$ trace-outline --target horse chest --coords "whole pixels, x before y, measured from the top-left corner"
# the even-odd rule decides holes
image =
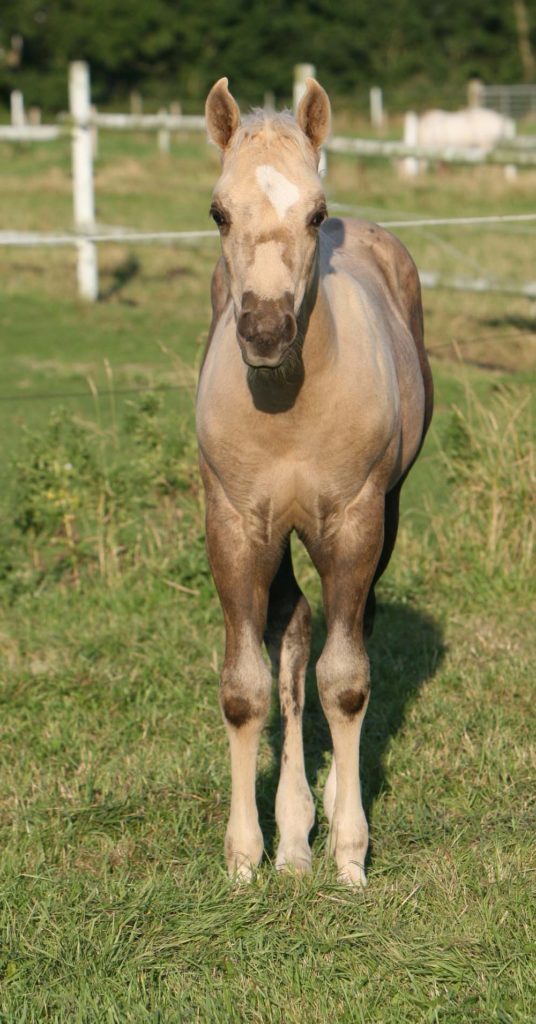
[[[286,534],[292,529],[319,539],[334,532],[366,482],[386,447],[385,441],[356,415],[350,422],[346,419],[344,432],[337,425],[337,411],[333,408],[317,426],[309,424],[308,429],[299,430],[295,422],[286,423],[284,418],[270,424],[248,420],[247,424],[238,417],[216,421],[201,439],[204,454],[218,479],[232,507],[240,516],[246,532],[260,542],[268,542],[276,536]]]

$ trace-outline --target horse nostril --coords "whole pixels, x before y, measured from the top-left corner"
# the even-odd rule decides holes
[[[290,344],[290,342],[294,340],[297,332],[297,325],[296,320],[294,315],[289,313],[285,315],[284,322],[284,333],[285,341]]]
[[[245,340],[249,340],[251,336],[253,336],[255,332],[255,328],[254,323],[252,326],[252,315],[248,312],[243,312],[240,316],[237,324],[238,332]]]

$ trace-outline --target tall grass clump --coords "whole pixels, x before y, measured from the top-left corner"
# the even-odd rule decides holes
[[[80,585],[84,579],[95,575],[109,583],[138,567],[173,574],[179,563],[189,580],[198,570],[203,574],[203,536],[193,438],[190,426],[164,414],[159,396],[151,393],[128,403],[121,422],[106,430],[63,409],[53,411],[43,432],[25,431],[21,452],[14,466],[14,483],[3,525],[3,558],[0,567],[0,582],[14,592],[56,581]]]
[[[441,459],[450,487],[450,508],[432,525],[442,571],[451,578],[456,577],[464,589],[473,593],[482,583],[497,590],[523,590],[529,581],[534,547],[534,507],[536,491],[536,467],[533,419],[529,395],[524,388],[500,386],[485,404],[471,391],[467,391],[464,408],[454,406],[441,451]]]

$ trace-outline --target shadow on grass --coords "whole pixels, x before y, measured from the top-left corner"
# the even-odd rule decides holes
[[[367,642],[371,665],[372,690],[361,739],[361,773],[363,804],[368,819],[377,796],[389,789],[388,774],[385,765],[387,751],[390,743],[404,725],[408,713],[424,683],[434,675],[443,658],[445,649],[441,627],[432,617],[416,608],[394,601],[378,602],[373,637]],[[322,614],[318,610],[314,616],[312,650],[306,685],[306,705],[304,715],[304,745],[307,777],[312,789],[316,786],[319,773],[331,756],[332,745],[328,726],[321,707],[316,684],[315,667],[325,641],[325,625]],[[273,765],[266,773],[260,773],[257,792],[260,818],[268,857],[274,857],[276,829],[274,810],[281,753],[281,736],[278,704],[274,703],[269,724],[268,734],[274,757]],[[315,825],[310,837],[312,843],[319,828]],[[317,818],[322,816],[322,809],[317,806]]]
[[[479,323],[491,327],[505,327],[505,326],[517,328],[521,332],[536,332],[536,316],[527,316],[506,314],[501,316],[496,316],[485,318],[479,318]]]
[[[131,253],[117,266],[113,270],[111,275],[112,279],[110,285],[100,293],[100,301],[106,301],[121,292],[124,287],[140,272],[140,263],[138,257]]]

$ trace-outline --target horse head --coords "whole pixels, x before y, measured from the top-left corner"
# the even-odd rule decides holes
[[[222,172],[213,193],[210,213],[219,228],[229,290],[233,301],[238,341],[244,361],[251,367],[276,367],[281,365],[300,336],[299,318],[304,298],[314,278],[317,262],[319,228],[327,215],[325,194],[318,173],[320,148],[329,130],[330,108],[327,94],[314,79],[309,79],[295,119],[289,112],[274,114],[259,110],[241,120],[239,108],[228,89],[227,78],[222,78],[213,87],[206,102],[206,119],[209,137],[220,148],[222,155]]]

